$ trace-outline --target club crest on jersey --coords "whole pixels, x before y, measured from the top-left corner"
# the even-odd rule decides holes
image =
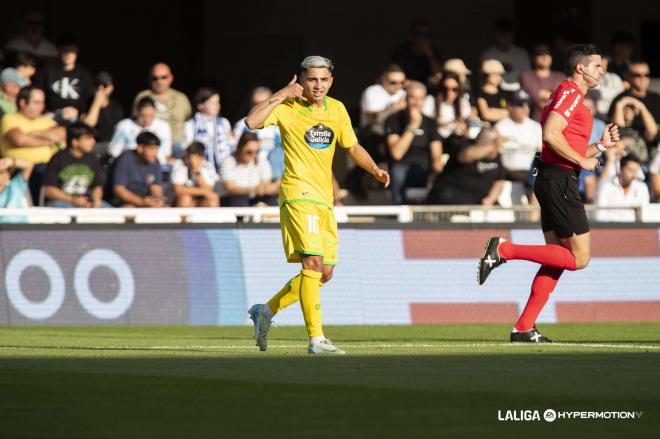
[[[334,133],[332,129],[322,124],[318,124],[306,130],[304,137],[307,144],[312,148],[321,150],[330,147],[334,139]]]

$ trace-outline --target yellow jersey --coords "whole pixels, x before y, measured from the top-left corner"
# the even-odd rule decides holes
[[[285,156],[285,168],[281,183],[279,202],[280,206],[289,203],[301,201],[316,202],[332,208],[333,202],[332,177],[332,161],[336,145],[349,149],[357,143],[357,138],[353,129],[350,118],[343,104],[335,99],[326,96],[324,108],[314,108],[299,100],[290,99],[277,106],[265,121],[264,127],[278,124]]]
[[[31,147],[16,147],[9,143],[5,137],[6,133],[15,128],[20,129],[22,133],[27,134],[40,131],[44,131],[57,125],[53,120],[45,116],[41,116],[35,119],[30,119],[19,113],[12,113],[2,117],[0,132],[0,150],[3,157],[11,157],[28,161],[34,164],[47,163],[57,150],[56,146],[44,144],[43,146]]]

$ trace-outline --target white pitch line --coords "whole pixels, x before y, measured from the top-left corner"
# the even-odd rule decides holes
[[[434,344],[416,343],[379,343],[375,344],[355,343],[340,343],[342,347],[358,349],[374,349],[401,348],[408,349],[431,348],[508,348],[521,349],[525,347],[536,346],[531,344],[523,343],[441,343]],[[109,350],[115,349],[138,350],[184,350],[188,349],[211,350],[253,350],[257,347],[252,345],[162,345],[160,346],[105,346],[89,347],[90,349]],[[660,346],[654,345],[612,344],[586,343],[549,343],[541,345],[544,347],[599,348],[631,350],[637,349],[648,350],[660,350]],[[291,349],[306,348],[308,344],[300,344],[276,345],[269,345],[269,349]]]
[[[505,348],[522,349],[533,346],[551,349],[554,347],[619,349],[624,350],[660,350],[660,346],[653,345],[616,344],[596,343],[553,343],[537,345],[525,343],[376,343],[372,344],[366,343],[340,343],[341,347],[357,349],[380,349],[397,348],[401,349],[440,348],[450,349],[465,348]],[[121,346],[114,345],[110,346],[62,346],[61,349],[118,350],[133,350],[137,351],[144,350],[165,350],[169,351],[188,350],[257,350],[256,346],[252,345],[167,345],[145,346]],[[280,345],[269,345],[269,349],[301,349],[306,348],[308,344],[296,344]],[[11,346],[0,346],[0,349],[38,349],[43,346],[31,346],[27,345],[21,346],[15,345]]]

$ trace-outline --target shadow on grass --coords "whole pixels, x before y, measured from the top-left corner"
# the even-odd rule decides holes
[[[46,356],[4,358],[0,359],[0,431],[4,437],[275,437],[517,437],[527,433],[533,437],[624,437],[653,437],[660,428],[657,415],[660,405],[657,390],[660,386],[660,353],[542,353],[523,352],[512,355],[435,355],[314,357],[305,355],[282,356],[272,352],[228,355],[180,351],[143,356],[123,357],[101,351],[82,358]],[[612,422],[599,421],[505,423],[498,421],[498,410],[637,410],[648,414],[640,420]]]

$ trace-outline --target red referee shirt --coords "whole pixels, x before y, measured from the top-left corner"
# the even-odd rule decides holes
[[[552,94],[548,104],[544,107],[541,118],[541,124],[543,128],[550,112],[554,112],[561,116],[567,123],[562,133],[572,148],[579,154],[584,157],[588,148],[588,141],[591,135],[593,123],[593,116],[583,101],[584,95],[576,83],[569,79],[562,82]],[[581,167],[559,156],[544,142],[542,149],[541,158],[544,163],[553,164],[573,169],[580,170]]]

